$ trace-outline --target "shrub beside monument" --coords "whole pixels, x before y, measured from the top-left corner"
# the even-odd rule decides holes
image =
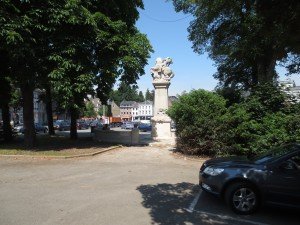
[[[240,103],[226,107],[226,99],[215,93],[203,90],[194,90],[187,94],[182,95],[167,112],[169,116],[173,119],[176,125],[177,145],[177,150],[185,154],[213,156],[222,155],[243,155],[250,156],[265,152],[272,147],[287,143],[300,141],[300,104],[289,104],[284,95],[274,87],[258,87],[251,95],[246,98]]]

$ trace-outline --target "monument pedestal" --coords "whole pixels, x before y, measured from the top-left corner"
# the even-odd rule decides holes
[[[153,140],[159,141],[162,140],[167,140],[172,139],[171,124],[171,118],[166,115],[157,115],[153,117],[151,121],[152,123],[152,136]]]
[[[162,79],[157,79],[153,81],[153,85],[155,89],[154,106],[154,116],[151,120],[152,124],[152,136],[153,140],[161,142],[162,141],[171,141],[175,138],[171,131],[171,119],[166,113],[167,108],[168,110],[168,88],[170,84],[170,82],[166,80]]]

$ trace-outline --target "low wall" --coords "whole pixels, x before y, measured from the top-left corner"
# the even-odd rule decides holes
[[[137,129],[133,129],[130,131],[121,131],[109,130],[105,130],[95,129],[94,132],[94,140],[105,143],[113,143],[129,145],[138,145],[140,141],[139,138],[139,130]]]

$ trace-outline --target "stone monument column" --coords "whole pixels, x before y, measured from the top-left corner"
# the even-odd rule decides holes
[[[174,74],[169,66],[172,62],[171,58],[168,57],[164,59],[158,58],[156,60],[156,65],[151,68],[151,74],[153,78],[153,85],[155,89],[154,104],[154,116],[151,121],[152,123],[152,138],[158,141],[169,140],[173,140],[171,129],[171,121],[170,117],[165,113],[168,108],[168,89],[170,85],[170,81]]]
[[[170,83],[169,81],[161,80],[156,80],[152,82],[155,90],[154,97],[154,115],[156,115],[160,113],[160,111],[169,109],[168,108],[168,89],[170,85]]]

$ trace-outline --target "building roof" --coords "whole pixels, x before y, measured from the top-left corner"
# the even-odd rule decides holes
[[[137,103],[134,101],[124,101],[124,100],[120,103],[120,107],[132,107]]]
[[[140,105],[143,105],[141,104],[146,105],[153,105],[153,101],[147,100],[143,102],[139,102]]]
[[[114,105],[119,107],[115,101],[114,100],[110,100],[110,98],[107,102],[107,105]]]
[[[139,104],[140,103],[135,102],[132,106],[135,108],[138,108]]]

